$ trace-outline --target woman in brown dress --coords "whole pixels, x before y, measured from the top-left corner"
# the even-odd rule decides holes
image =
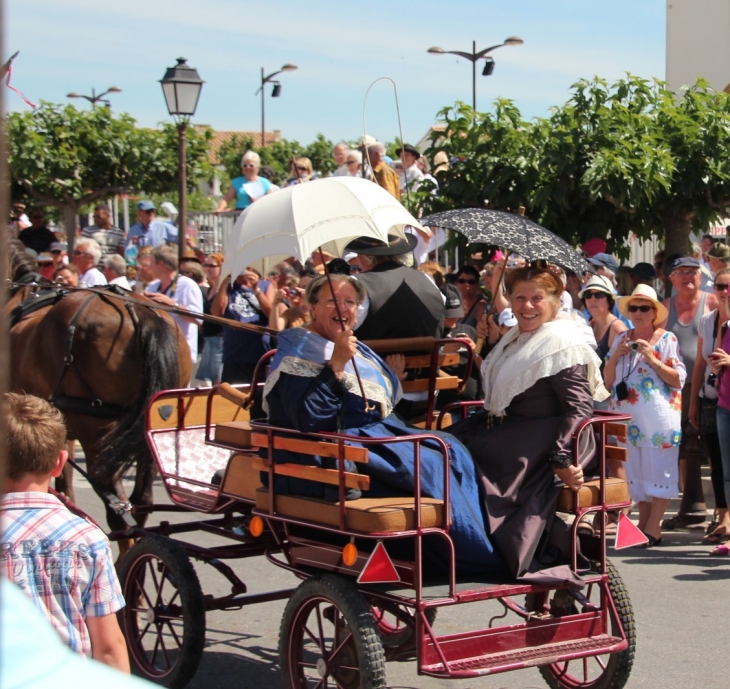
[[[516,578],[553,583],[556,579],[582,584],[564,563],[564,550],[557,545],[561,521],[554,518],[557,501],[563,484],[576,491],[583,484],[583,469],[593,461],[595,443],[592,433],[584,433],[578,466],[574,462],[572,437],[578,426],[593,416],[593,400],[608,397],[599,374],[600,361],[583,337],[580,326],[569,313],[558,317],[562,284],[550,271],[540,268],[527,267],[513,270],[506,279],[506,289],[517,324],[497,345],[481,366],[485,397],[484,411],[450,427],[449,431],[466,445],[481,471],[490,537]]]

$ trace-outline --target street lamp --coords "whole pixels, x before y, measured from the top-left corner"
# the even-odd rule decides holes
[[[273,87],[271,97],[279,97],[281,92],[281,84],[277,81],[273,80],[274,77],[283,72],[292,71],[299,69],[296,65],[288,63],[282,66],[281,69],[264,77],[264,67],[261,68],[261,83],[260,88],[256,91],[255,95],[261,94],[261,147],[265,147],[265,99],[264,86],[268,83],[272,83]]]
[[[498,48],[505,46],[513,46],[522,45],[524,41],[520,38],[515,36],[509,36],[503,43],[492,46],[477,52],[476,47],[476,43],[474,40],[471,53],[460,51],[447,51],[437,46],[429,48],[427,52],[433,54],[453,54],[464,58],[472,62],[472,91],[473,109],[476,110],[476,64],[478,60],[484,58],[486,62],[483,72],[483,76],[488,76],[492,74],[494,70],[494,60],[491,56],[487,57],[488,53]]]
[[[95,89],[92,88],[92,96],[80,94],[73,92],[67,94],[67,98],[83,98],[87,100],[92,104],[92,108],[95,108],[98,101],[110,108],[110,101],[103,98],[106,95],[112,93],[119,93],[123,90],[115,86],[112,86],[102,93],[97,95]]]
[[[176,120],[178,133],[179,176],[178,257],[182,259],[185,249],[187,215],[186,160],[186,131],[189,120],[195,113],[203,82],[196,69],[187,65],[185,58],[178,58],[176,66],[168,68],[164,76],[160,81],[169,114]]]

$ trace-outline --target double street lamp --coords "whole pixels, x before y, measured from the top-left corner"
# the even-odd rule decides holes
[[[296,65],[288,63],[282,66],[281,69],[264,77],[264,67],[261,68],[261,83],[260,88],[256,91],[255,95],[261,94],[261,147],[265,147],[265,99],[264,86],[268,83],[272,83],[273,87],[271,97],[279,97],[281,92],[281,84],[273,78],[281,73],[289,71],[294,71],[298,69]]]
[[[181,260],[185,251],[187,228],[186,132],[187,126],[190,119],[195,113],[203,82],[196,69],[187,65],[185,58],[178,58],[176,66],[168,68],[164,76],[160,81],[169,114],[176,120],[178,132],[179,178],[178,251],[178,255]]]
[[[92,108],[95,108],[98,101],[110,108],[110,101],[103,97],[111,93],[121,93],[123,89],[113,86],[98,95],[92,87],[92,92],[90,96],[76,93],[75,91],[67,94],[67,98],[82,98],[87,100],[92,104]]]
[[[487,77],[493,73],[495,63],[493,58],[487,55],[492,51],[503,46],[513,46],[522,45],[524,41],[520,38],[515,36],[510,36],[502,43],[487,48],[477,52],[476,47],[476,42],[473,41],[471,53],[460,51],[448,51],[436,46],[429,48],[427,53],[434,54],[450,54],[462,57],[472,62],[472,97],[473,109],[476,110],[476,63],[483,58],[485,59],[485,64],[482,75]]]

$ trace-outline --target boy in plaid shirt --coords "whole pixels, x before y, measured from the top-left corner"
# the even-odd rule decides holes
[[[109,541],[97,527],[70,512],[48,489],[51,478],[59,476],[68,457],[65,447],[66,431],[60,412],[42,399],[29,395],[6,393],[4,411],[7,433],[7,464],[5,474],[5,495],[0,498],[0,574],[19,585],[49,619],[63,640],[75,651],[128,673],[130,668],[125,641],[114,613],[125,605],[113,564]]]

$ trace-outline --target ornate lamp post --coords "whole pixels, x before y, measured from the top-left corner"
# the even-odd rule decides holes
[[[112,86],[105,91],[97,95],[95,89],[92,88],[92,95],[87,95],[79,94],[75,92],[68,93],[67,98],[82,98],[87,100],[92,104],[92,108],[95,108],[97,102],[102,102],[105,106],[110,107],[110,100],[102,98],[106,95],[112,93],[119,93],[123,90],[115,86]]]
[[[264,77],[264,67],[261,68],[261,83],[260,88],[256,91],[255,95],[261,94],[261,147],[265,147],[265,99],[264,86],[268,83],[273,83],[272,97],[279,97],[281,92],[281,84],[272,78],[283,72],[298,70],[298,66],[288,63],[282,66],[281,69]]]
[[[523,44],[524,41],[520,38],[515,36],[510,36],[503,43],[492,46],[477,52],[476,47],[476,42],[473,41],[472,53],[460,51],[448,51],[436,46],[430,48],[427,52],[433,54],[453,54],[464,58],[472,62],[472,98],[474,111],[476,109],[476,64],[478,60],[484,58],[486,62],[482,73],[484,77],[491,75],[494,69],[494,60],[491,56],[487,57],[488,53],[498,48],[505,46],[515,46]]]
[[[196,69],[187,65],[185,58],[178,58],[176,66],[168,68],[164,76],[160,81],[169,114],[176,120],[178,132],[179,176],[178,255],[181,259],[185,250],[187,228],[186,131],[189,120],[195,113],[203,82]]]

